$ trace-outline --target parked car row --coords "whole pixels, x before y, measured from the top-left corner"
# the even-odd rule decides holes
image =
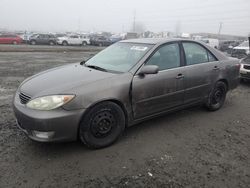
[[[70,45],[80,45],[84,46],[88,45],[103,46],[108,46],[112,44],[121,40],[122,40],[122,37],[113,35],[109,37],[104,35],[92,35],[92,36],[76,34],[72,34],[68,35],[64,34],[55,34],[57,35],[49,34],[34,34],[27,37],[10,34],[3,34],[1,35],[0,36],[0,44],[18,44],[25,43],[33,45],[41,44],[42,45],[61,45],[65,46]]]

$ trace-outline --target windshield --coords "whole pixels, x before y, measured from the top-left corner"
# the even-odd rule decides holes
[[[85,64],[87,66],[95,66],[99,67],[108,71],[123,72],[127,72],[144,56],[153,45],[146,44],[130,43],[117,43],[102,51],[95,56],[88,60]]]

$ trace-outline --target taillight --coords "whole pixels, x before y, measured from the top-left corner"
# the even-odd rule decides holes
[[[240,69],[242,64],[238,63],[237,62],[236,67],[239,71]]]

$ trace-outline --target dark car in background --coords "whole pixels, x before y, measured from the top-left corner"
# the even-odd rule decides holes
[[[57,37],[55,35],[49,34],[38,34],[31,36],[29,40],[29,43],[32,45],[41,44],[52,45],[56,45],[57,43]]]
[[[231,40],[222,40],[224,41],[220,41],[219,44],[219,50],[225,52],[225,51],[229,53],[231,53],[232,48],[239,45],[240,43],[239,41]]]
[[[90,38],[90,43],[91,45],[100,46],[108,46],[112,44],[113,43],[108,37],[102,36],[94,36]]]
[[[231,56],[236,58],[241,59],[247,57],[249,54],[250,56],[250,52],[249,41],[245,41],[243,42],[239,45],[233,48],[231,54]]]
[[[19,44],[23,43],[22,42],[22,38],[16,35],[10,34],[0,34],[0,44],[16,44],[14,45]]]
[[[237,87],[239,79],[239,60],[227,57],[215,49],[204,44],[190,40],[175,39],[171,40],[161,39],[135,39],[118,42],[105,49],[85,62],[66,65],[42,72],[27,79],[19,86],[14,98],[14,110],[18,125],[30,138],[41,142],[64,141],[80,140],[90,148],[101,148],[109,145],[116,141],[126,127],[136,124],[147,119],[190,106],[203,103],[211,112],[220,109],[223,105],[228,91]]]
[[[113,44],[122,40],[122,37],[120,36],[112,36],[109,38],[112,44]]]

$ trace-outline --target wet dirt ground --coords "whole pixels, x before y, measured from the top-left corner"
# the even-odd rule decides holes
[[[37,51],[14,52],[14,50],[6,50],[11,52],[0,52],[0,187],[133,187],[221,187],[249,187],[250,183],[250,83],[241,84],[238,88],[228,94],[224,107],[216,112],[208,112],[202,107],[194,107],[147,121],[127,129],[121,138],[113,145],[107,148],[99,150],[90,150],[78,142],[64,143],[38,143],[30,140],[17,128],[12,109],[12,97],[19,84],[26,78],[43,70],[62,65],[76,62],[88,57],[97,51],[85,50],[57,50],[53,52]]]

